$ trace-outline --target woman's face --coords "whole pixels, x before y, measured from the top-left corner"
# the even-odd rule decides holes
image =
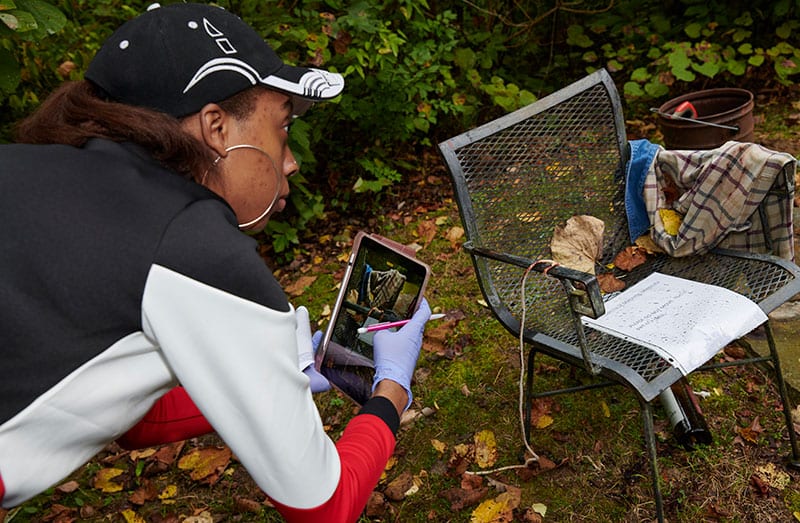
[[[225,139],[226,152],[218,162],[220,175],[208,181],[207,186],[222,196],[232,207],[243,229],[260,230],[265,227],[271,215],[284,209],[289,192],[288,177],[297,172],[298,166],[288,144],[288,130],[292,117],[292,104],[289,96],[271,90],[262,90],[257,96],[255,110],[248,116],[239,120],[231,119]],[[242,145],[253,146],[235,148]],[[263,215],[270,206],[269,213]]]

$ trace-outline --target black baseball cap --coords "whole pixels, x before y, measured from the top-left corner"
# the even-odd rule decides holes
[[[195,113],[208,103],[222,101],[243,90],[256,85],[262,85],[287,94],[293,98],[295,114],[302,114],[313,102],[332,99],[340,94],[344,86],[344,79],[340,74],[313,68],[298,67],[285,64],[257,32],[237,16],[220,7],[193,3],[176,3],[164,6],[152,4],[145,13],[121,25],[103,45],[88,67],[84,77],[97,85],[112,99],[122,103],[150,108],[180,117]]]

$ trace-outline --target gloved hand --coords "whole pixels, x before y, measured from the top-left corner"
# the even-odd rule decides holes
[[[407,324],[394,333],[387,330],[379,331],[374,334],[373,341],[375,368],[375,376],[373,382],[373,391],[379,382],[384,379],[390,379],[404,387],[408,395],[408,401],[406,409],[410,406],[412,399],[412,394],[410,386],[422,343],[424,327],[430,317],[431,312],[428,302],[423,298],[418,309]]]
[[[331,386],[328,380],[315,369],[314,364],[314,356],[321,342],[324,334],[320,331],[316,331],[312,338],[308,311],[304,306],[296,307],[296,315],[297,323],[296,332],[299,369],[309,378],[312,393],[323,392],[329,390]]]

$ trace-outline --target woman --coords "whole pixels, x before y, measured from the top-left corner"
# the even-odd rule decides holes
[[[152,9],[124,25],[103,45],[80,82],[64,85],[18,128],[18,144],[0,147],[0,217],[3,221],[0,256],[0,357],[0,503],[5,507],[16,506],[60,480],[116,439],[129,446],[152,445],[216,430],[288,521],[353,521],[359,516],[393,449],[400,415],[411,402],[410,383],[430,310],[424,301],[410,323],[396,333],[382,332],[375,336],[376,376],[372,396],[335,444],[327,437],[312,399],[308,376],[298,369],[298,354],[312,350],[307,311],[293,308],[256,251],[254,241],[239,230],[259,229],[284,208],[296,162],[287,144],[289,123],[313,102],[333,98],[341,92],[344,80],[336,73],[286,66],[252,28],[221,8],[193,4],[175,4]]]

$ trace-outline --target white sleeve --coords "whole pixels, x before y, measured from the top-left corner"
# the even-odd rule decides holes
[[[305,375],[298,370],[295,309],[284,312],[274,310],[200,282],[162,266],[154,265],[149,272],[142,303],[142,320],[145,334],[161,347],[168,364],[205,417],[241,461],[258,485],[270,496],[280,503],[299,508],[311,508],[324,503],[336,489],[340,474],[340,462],[334,443],[325,433]]]

